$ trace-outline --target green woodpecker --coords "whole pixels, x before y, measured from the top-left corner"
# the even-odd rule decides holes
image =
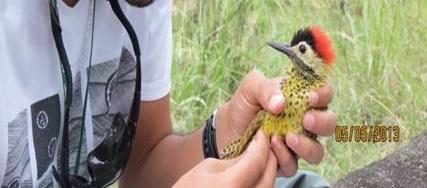
[[[281,90],[287,102],[287,106],[284,111],[277,115],[274,115],[262,110],[258,113],[241,138],[227,145],[220,153],[220,159],[228,159],[236,157],[243,153],[259,128],[262,128],[266,134],[270,139],[273,135],[277,135],[283,140],[288,132],[293,132],[305,135],[315,139],[316,135],[305,130],[302,126],[302,119],[305,112],[310,109],[309,102],[309,96],[311,91],[325,84],[328,78],[335,56],[331,42],[327,35],[318,27],[311,27],[298,30],[292,38],[290,45],[276,42],[269,42],[268,45],[285,54],[291,60],[292,64],[286,68],[286,83],[281,82]]]

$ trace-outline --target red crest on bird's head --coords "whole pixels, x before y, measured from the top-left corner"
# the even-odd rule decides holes
[[[334,63],[335,58],[335,54],[334,52],[332,43],[327,35],[320,27],[314,26],[313,27],[301,29],[296,32],[291,42],[291,46],[293,46],[297,44],[302,41],[304,41],[311,46],[314,51],[316,52],[319,57],[323,59],[326,64],[330,65]]]

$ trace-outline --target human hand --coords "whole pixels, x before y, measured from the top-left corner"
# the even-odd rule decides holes
[[[286,88],[286,79],[281,78],[267,79],[261,72],[254,70],[249,73],[242,81],[238,89],[230,101],[223,106],[218,112],[217,119],[217,132],[219,149],[221,149],[227,144],[239,138],[247,128],[249,124],[260,110],[263,109],[273,114],[277,114],[283,111],[286,107],[286,102],[280,90],[280,83],[283,79]],[[312,164],[318,164],[323,157],[324,153],[322,145],[318,142],[303,135],[292,134],[288,134],[284,142],[274,135],[271,141],[272,149],[277,158],[284,176],[291,176],[295,174],[298,168],[297,158],[294,154]],[[326,107],[331,102],[333,95],[333,90],[330,84],[326,85],[312,92],[310,99],[310,104],[314,109],[307,112],[303,118],[303,125],[305,129],[315,134],[322,136],[329,136],[333,134],[335,130],[337,117],[335,113],[329,111],[319,110]]]
[[[268,140],[261,129],[256,135],[246,151],[246,152],[237,158],[228,160],[220,160],[209,158],[204,160],[180,178],[173,187],[179,188],[184,187],[273,187],[277,171],[277,161],[275,156],[270,149],[270,145]]]

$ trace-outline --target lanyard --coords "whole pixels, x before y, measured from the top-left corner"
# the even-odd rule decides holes
[[[94,35],[95,25],[96,0],[93,0],[92,8],[89,8],[89,11],[93,11],[92,12],[91,22],[87,25],[90,27],[91,34],[90,32],[90,46],[89,63],[86,74],[87,79],[86,84],[84,99],[82,114],[81,121],[81,127],[80,131],[78,148],[76,160],[75,162],[74,175],[78,175],[78,173],[80,165],[81,152],[83,143],[83,136],[85,128],[86,116],[87,103],[89,86],[90,80],[91,71],[93,55],[93,40]]]
[[[70,183],[68,181],[69,179],[69,147],[69,137],[68,133],[69,127],[69,120],[70,110],[72,103],[72,93],[73,89],[72,80],[72,73],[70,67],[69,62],[64,45],[62,35],[62,30],[60,26],[60,23],[57,6],[57,0],[50,0],[50,15],[52,31],[60,60],[61,69],[62,73],[65,91],[64,114],[64,118],[62,131],[61,150],[61,159],[60,157],[61,165],[61,171],[62,177],[61,177],[66,185]]]
[[[112,124],[108,134],[101,144],[88,154],[88,158],[98,160],[96,161],[88,160],[88,168],[90,175],[90,179],[78,176],[76,172],[72,176],[69,172],[69,115],[72,102],[72,93],[73,89],[72,80],[72,75],[62,36],[61,29],[56,0],[50,0],[49,6],[52,31],[59,56],[64,85],[65,90],[64,117],[62,136],[61,155],[61,175],[53,165],[53,174],[56,180],[64,187],[71,187],[71,185],[82,187],[99,187],[108,185],[115,181],[120,175],[129,157],[139,113],[139,108],[141,81],[141,65],[140,58],[141,54],[137,36],[132,26],[121,9],[117,0],[109,0],[112,10],[127,32],[131,40],[136,60],[136,79],[134,95],[132,102],[131,110],[129,114],[127,123],[125,123],[121,114],[117,113]],[[93,37],[94,23],[92,29],[91,48],[88,73],[88,80],[90,76],[90,69],[92,57]],[[86,88],[85,99],[85,104],[83,112],[83,117],[82,125],[83,125],[87,100],[88,88]],[[81,151],[81,143],[84,126],[83,126],[80,135],[79,154]],[[92,19],[94,20],[95,16],[94,9]],[[102,160],[102,165],[99,165],[99,160]],[[112,156],[106,156],[107,153],[114,155]]]

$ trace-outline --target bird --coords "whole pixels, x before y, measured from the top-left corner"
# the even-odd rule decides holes
[[[287,107],[280,113],[275,115],[263,110],[259,111],[246,130],[240,138],[228,144],[220,152],[219,159],[231,159],[237,157],[245,151],[257,131],[261,128],[270,139],[274,134],[283,140],[288,132],[303,134],[315,140],[317,135],[308,131],[303,128],[302,123],[303,116],[305,112],[311,109],[309,102],[310,92],[326,84],[335,61],[335,54],[332,42],[326,32],[320,26],[312,26],[302,28],[296,31],[292,38],[290,44],[278,42],[268,42],[267,44],[271,47],[286,55],[292,63],[285,67],[285,77],[280,84],[281,91],[287,102]]]

